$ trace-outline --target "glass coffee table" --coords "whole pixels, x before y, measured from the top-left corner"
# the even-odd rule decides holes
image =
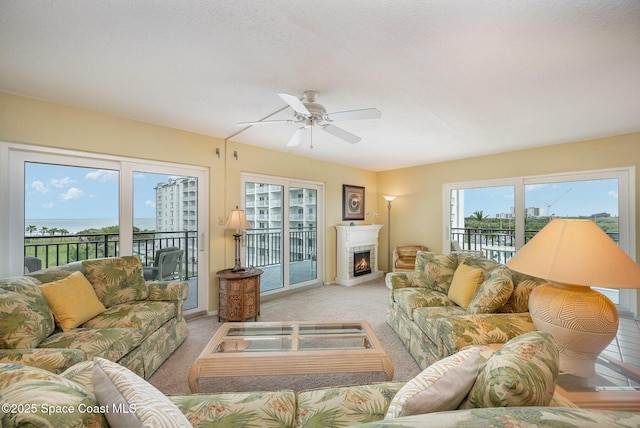
[[[256,376],[331,373],[385,372],[386,380],[393,379],[393,365],[390,358],[374,334],[369,323],[363,320],[358,321],[298,322],[276,322],[224,323],[219,329],[193,364],[188,375],[188,381],[191,392],[199,392],[199,379],[209,377]]]

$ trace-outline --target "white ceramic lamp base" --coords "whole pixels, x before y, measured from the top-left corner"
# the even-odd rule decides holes
[[[617,333],[619,321],[618,313],[614,304],[604,295],[588,287],[559,284],[542,284],[533,290],[529,299],[529,308],[532,319],[537,329],[552,333],[559,347],[560,355],[559,371],[582,377],[591,377],[595,375],[595,362],[598,356],[611,342]]]

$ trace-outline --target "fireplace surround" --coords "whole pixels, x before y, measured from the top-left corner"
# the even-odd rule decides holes
[[[349,286],[372,280],[383,276],[383,272],[378,270],[378,234],[383,225],[364,225],[356,226],[336,225],[337,235],[337,270],[336,283],[343,285]],[[364,267],[362,262],[363,257],[368,254],[368,267]]]

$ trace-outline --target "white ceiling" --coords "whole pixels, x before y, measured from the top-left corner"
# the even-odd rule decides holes
[[[0,90],[163,125],[277,150],[377,171],[640,131],[640,0],[431,0],[288,0],[59,0],[55,1],[3,0],[0,4]],[[259,125],[241,132],[236,122],[258,120],[286,106],[277,91],[300,95],[306,90],[317,90],[319,101],[329,112],[374,107],[382,111],[382,119],[341,122],[336,125],[363,138],[353,146],[315,128],[313,150],[306,142],[292,149],[285,146],[297,127],[293,124]],[[288,108],[270,119],[293,118],[293,111]]]

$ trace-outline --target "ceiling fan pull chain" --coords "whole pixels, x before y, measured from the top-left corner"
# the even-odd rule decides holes
[[[311,138],[310,149],[311,149],[315,148],[313,146],[313,126],[311,126],[310,129],[310,134]]]

